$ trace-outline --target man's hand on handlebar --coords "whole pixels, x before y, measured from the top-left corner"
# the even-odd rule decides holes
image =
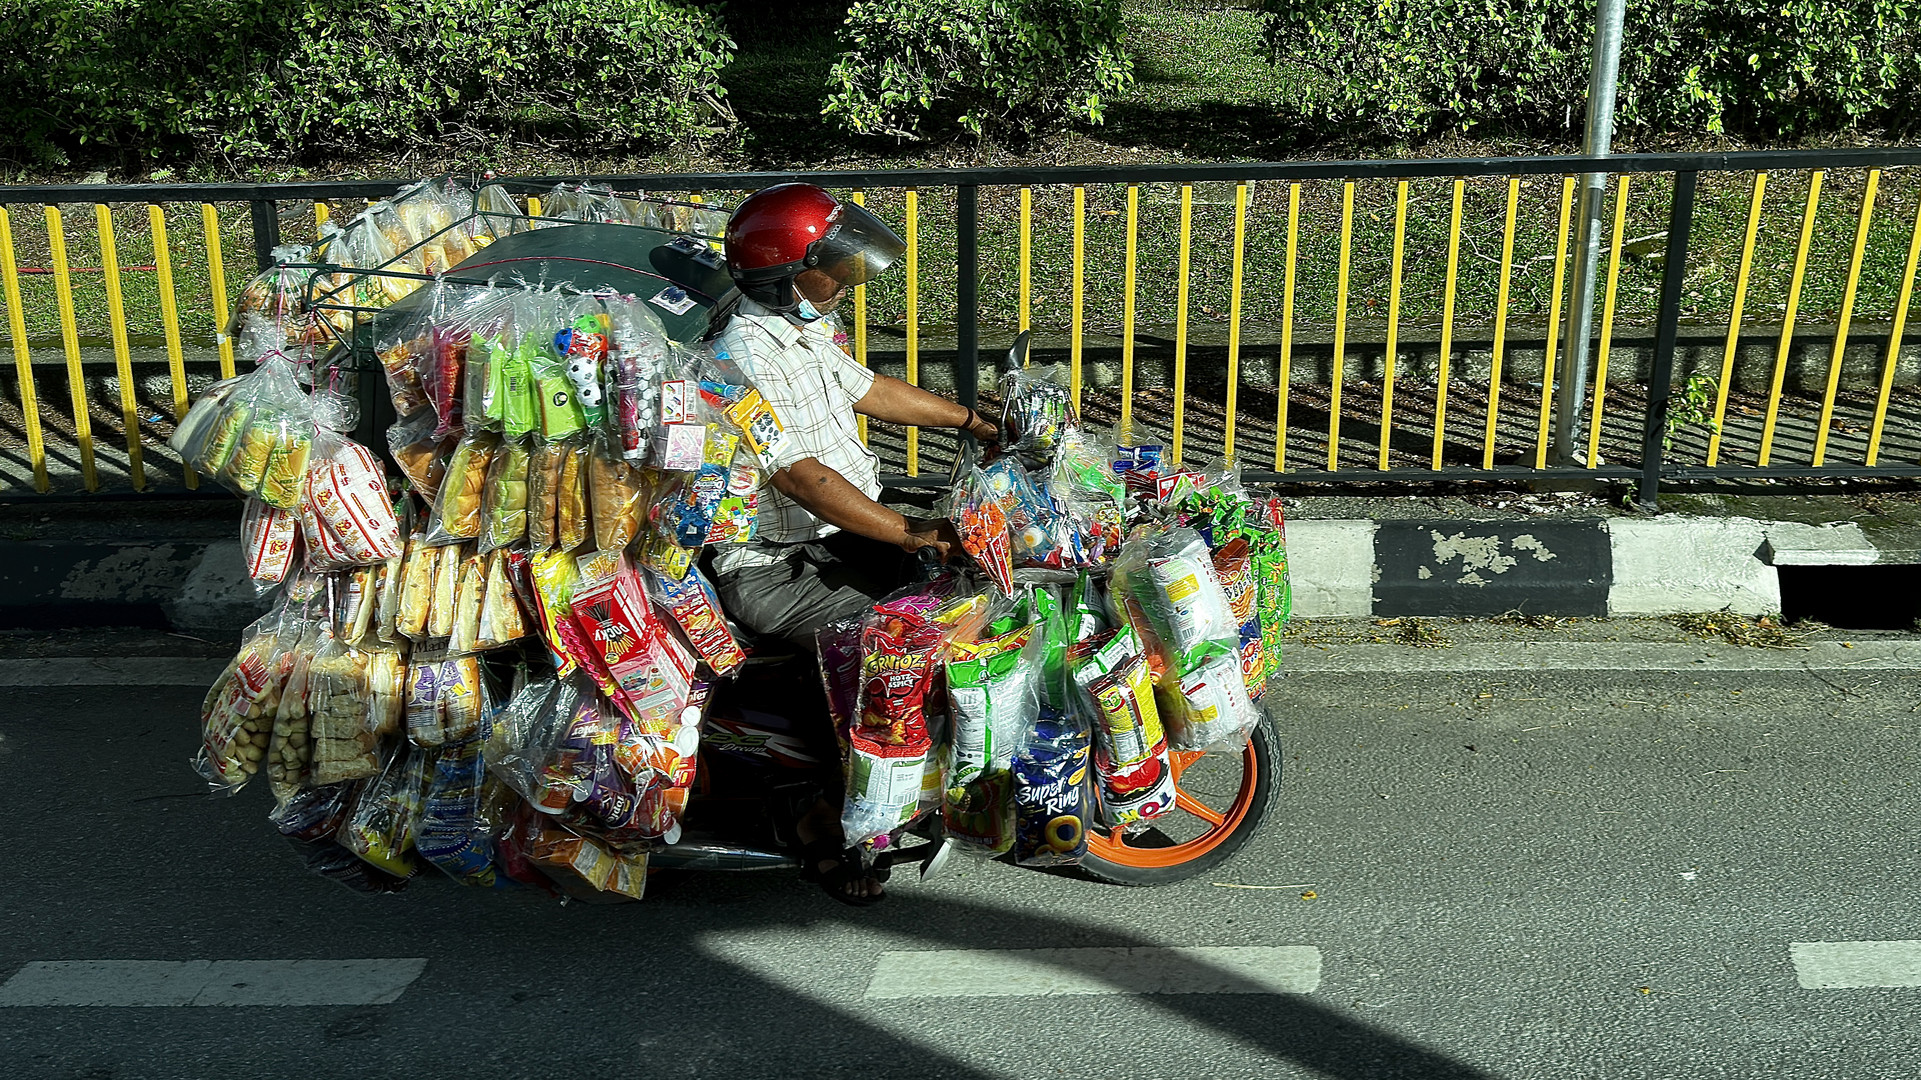
[[[967,421],[961,429],[972,435],[985,449],[998,449],[1001,437],[1000,428],[994,420],[982,414],[977,410],[969,408]]]
[[[910,554],[917,554],[924,549],[932,549],[936,557],[944,565],[952,556],[963,551],[960,537],[952,522],[944,518],[908,518],[907,531],[898,544]]]

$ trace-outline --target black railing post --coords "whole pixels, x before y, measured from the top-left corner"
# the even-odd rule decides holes
[[[273,265],[272,250],[281,244],[276,200],[268,199],[255,199],[250,202],[255,253],[258,269],[264,271]]]
[[[970,183],[957,186],[957,347],[954,374],[957,396],[961,404],[972,408],[978,403],[979,380],[978,304],[979,264],[978,237],[978,188]]]
[[[1648,382],[1648,402],[1642,458],[1642,475],[1636,501],[1643,510],[1656,510],[1666,434],[1666,416],[1671,390],[1674,354],[1683,284],[1686,276],[1688,248],[1697,177],[1694,171],[1677,172],[1670,214],[1659,311],[1657,319],[1652,366]],[[1605,386],[1596,386],[1595,394],[1604,394]]]

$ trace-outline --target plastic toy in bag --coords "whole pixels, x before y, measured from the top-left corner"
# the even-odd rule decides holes
[[[552,348],[562,367],[584,421],[590,428],[600,428],[606,416],[602,385],[602,370],[608,359],[610,319],[600,300],[592,295],[578,295],[569,299],[558,314],[562,324],[552,338]]]
[[[1086,726],[1075,719],[1041,720],[1012,761],[1015,826],[1015,861],[1022,866],[1060,866],[1077,864],[1087,852],[1089,739]]]
[[[977,466],[956,491],[952,518],[967,553],[1005,596],[1014,593],[1011,541],[1006,511],[993,493],[991,482]]]
[[[608,353],[604,381],[607,427],[622,456],[632,465],[645,465],[654,429],[660,422],[659,383],[673,362],[673,350],[657,318],[648,306],[631,297],[606,297],[605,302],[609,320]]]
[[[1003,404],[1002,426],[1005,449],[1025,454],[1044,455],[1051,452],[1079,422],[1072,398],[1069,371],[1060,365],[1052,365],[1010,369],[1002,373],[1000,387]]]

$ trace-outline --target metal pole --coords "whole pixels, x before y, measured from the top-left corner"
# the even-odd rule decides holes
[[[250,202],[255,251],[258,270],[264,271],[273,265],[272,250],[280,244],[279,222],[276,201],[269,199],[255,199]]]
[[[1666,439],[1666,420],[1683,283],[1685,279],[1697,174],[1690,171],[1677,173],[1670,215],[1659,312],[1657,323],[1642,456],[1642,475],[1636,501],[1643,510],[1657,510],[1659,484]]]
[[[1589,376],[1589,349],[1608,173],[1592,171],[1581,176],[1571,291],[1571,310],[1562,350],[1566,361],[1557,408],[1553,458],[1560,465],[1586,464],[1580,460],[1584,397]],[[1591,157],[1605,157],[1610,153],[1625,0],[1599,0],[1592,58],[1583,153]]]
[[[954,373],[957,396],[960,403],[971,408],[978,403],[978,296],[979,274],[978,235],[978,190],[975,185],[965,184],[957,187],[957,352]]]

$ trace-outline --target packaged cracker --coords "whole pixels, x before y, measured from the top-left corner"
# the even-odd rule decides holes
[[[337,836],[338,844],[378,869],[403,879],[412,875],[416,867],[414,852],[416,830],[434,757],[432,752],[402,745],[388,759],[377,776],[361,788]]]
[[[310,783],[319,787],[375,775],[379,768],[376,736],[367,724],[366,703],[369,692],[367,655],[349,648],[332,634],[322,634],[307,676],[312,746]]]
[[[501,446],[500,436],[489,432],[480,432],[462,437],[451,457],[426,530],[426,539],[428,544],[444,544],[474,539],[480,535],[486,480],[494,458]]]
[[[717,594],[713,587],[697,569],[691,569],[679,580],[652,571],[646,575],[648,590],[658,607],[670,617],[676,628],[714,675],[724,677],[734,674],[745,661],[745,654],[729,629]]]
[[[249,578],[255,583],[256,593],[262,594],[284,581],[293,564],[300,537],[298,513],[270,506],[256,498],[249,498],[242,520],[242,542]]]
[[[401,583],[395,622],[397,634],[415,641],[428,635],[434,588],[437,577],[442,548],[427,543],[422,532],[412,536],[404,556],[400,574]]]
[[[945,670],[951,714],[951,754],[942,804],[943,821],[948,836],[969,852],[991,855],[1005,853],[1014,842],[1014,813],[1011,770],[1017,749],[1039,717],[1040,648],[1045,642],[1038,625],[1028,624],[970,647],[966,659],[948,659]]]
[[[480,623],[486,585],[486,569],[489,559],[486,555],[474,554],[461,558],[455,587],[453,611],[453,623],[447,648],[452,654],[470,654],[480,649]]]
[[[858,615],[823,627],[815,634],[829,714],[838,737],[844,744],[856,720],[861,683],[861,646],[862,618]]]
[[[1085,723],[1072,715],[1040,721],[1014,758],[1012,765],[1016,863],[1026,866],[1057,866],[1077,864],[1087,853],[1089,736]]]
[[[1232,751],[1243,747],[1260,718],[1248,691],[1239,652],[1215,655],[1191,671],[1156,685],[1157,699],[1172,749],[1187,751]]]
[[[452,741],[469,738],[478,732],[486,707],[486,691],[480,669],[478,657],[470,655],[443,660],[438,678],[438,690],[441,700],[445,722],[444,733],[447,740]]]
[[[437,747],[447,742],[446,703],[439,689],[443,665],[437,660],[416,658],[408,665],[405,716],[408,741],[419,747]]]
[[[1101,810],[1104,823],[1114,827],[1158,816],[1172,806],[1174,794],[1171,766],[1142,643],[1129,625],[1074,646],[1068,652],[1068,665],[1081,694],[1082,712],[1090,718],[1095,737],[1092,755],[1101,792]]]

